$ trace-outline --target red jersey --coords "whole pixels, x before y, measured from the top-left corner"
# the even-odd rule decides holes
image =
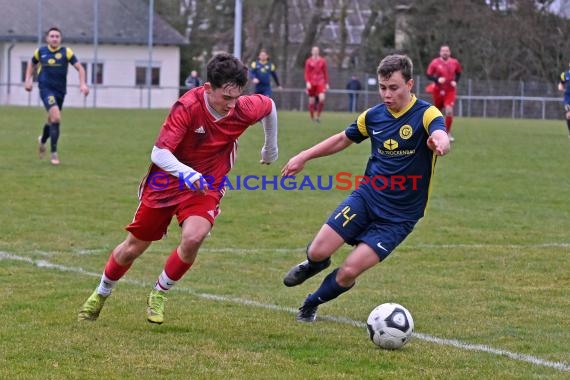
[[[435,85],[442,89],[447,89],[451,88],[450,82],[455,80],[456,74],[460,74],[462,71],[461,65],[457,59],[451,57],[444,61],[441,57],[439,57],[432,60],[427,69],[427,75],[431,77],[444,77],[445,81],[443,84],[435,83]]]
[[[311,56],[306,60],[305,65],[305,81],[311,83],[311,85],[317,85],[326,86],[329,82],[327,62],[323,57],[314,58]]]
[[[222,195],[220,188],[236,159],[238,138],[247,128],[271,113],[272,109],[271,99],[261,95],[245,95],[239,97],[234,108],[226,116],[216,120],[207,108],[205,100],[204,87],[198,87],[187,92],[175,103],[161,128],[155,144],[158,148],[168,149],[180,162],[191,167],[204,176],[214,177],[214,182],[209,183],[210,193],[220,199]],[[142,202],[149,207],[164,207],[177,204],[194,194],[185,184],[185,180],[168,175],[159,188],[147,185],[147,178],[153,178],[153,173],[164,171],[153,163],[148,173],[141,184],[142,188]]]

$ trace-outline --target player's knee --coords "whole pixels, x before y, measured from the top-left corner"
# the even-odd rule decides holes
[[[196,250],[201,245],[203,241],[206,237],[209,231],[204,232],[196,231],[191,231],[183,234],[181,240],[180,247],[182,255],[187,252],[192,252]]]
[[[114,253],[118,261],[122,263],[131,263],[141,255],[152,242],[143,241],[138,239],[131,235],[127,239],[116,248]]]
[[[356,270],[356,268],[349,266],[344,263],[337,272],[336,276],[336,280],[338,284],[344,287],[348,287],[352,286],[355,282],[360,272]]]
[[[61,121],[61,115],[58,113],[51,113],[50,111],[49,118],[50,123],[60,123]]]
[[[325,260],[331,256],[329,251],[328,253],[328,251],[324,249],[323,245],[318,243],[319,242],[312,241],[307,247],[307,258],[308,258],[313,261],[318,262]]]

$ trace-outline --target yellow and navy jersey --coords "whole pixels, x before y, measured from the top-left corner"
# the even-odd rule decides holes
[[[269,60],[265,62],[261,62],[260,60],[256,60],[251,63],[250,68],[250,77],[259,79],[258,85],[264,87],[269,87],[271,84],[271,78],[272,76],[277,86],[279,86],[279,80],[276,71],[276,66]]]
[[[566,96],[564,97],[570,97],[570,70],[566,70],[560,74],[559,81],[560,83],[564,85],[565,89],[564,95]]]
[[[395,222],[417,220],[423,217],[428,200],[430,189],[430,182],[435,168],[436,156],[427,145],[427,140],[430,134],[437,130],[445,131],[444,120],[440,110],[428,103],[413,96],[411,103],[398,113],[391,112],[383,103],[364,111],[345,131],[346,136],[357,144],[370,137],[371,143],[371,150],[365,173],[366,178],[357,190],[367,199],[370,212],[378,216]]]
[[[49,89],[57,92],[63,95],[66,93],[66,83],[68,67],[68,63],[73,65],[78,61],[72,50],[69,48],[62,46],[55,50],[53,50],[48,46],[43,46],[35,50],[32,60],[32,64],[38,64],[38,83],[40,89]]]

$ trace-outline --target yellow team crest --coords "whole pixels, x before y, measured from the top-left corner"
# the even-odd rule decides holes
[[[402,126],[399,131],[399,134],[402,139],[406,140],[412,137],[413,131],[412,127],[411,126],[406,124],[407,125]]]
[[[59,52],[55,54],[55,58],[58,60],[62,58],[61,52],[60,54]]]
[[[384,148],[385,148],[390,151],[397,149],[398,147],[399,146],[397,141],[392,139],[387,139],[389,140],[385,140],[383,144]]]

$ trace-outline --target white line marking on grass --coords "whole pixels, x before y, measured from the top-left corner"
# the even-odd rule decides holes
[[[498,248],[513,249],[536,248],[570,248],[570,243],[541,243],[537,244],[463,244],[426,244],[404,245],[400,248],[409,250],[418,249],[454,249],[458,248],[469,249],[483,249]],[[264,252],[284,253],[304,253],[307,247],[291,248],[232,248],[228,247],[224,248],[214,248],[202,247],[200,252],[221,253],[245,254],[266,253]],[[71,253],[78,255],[88,255],[97,254],[103,252],[110,252],[112,248],[107,249],[74,249]],[[39,251],[34,252],[46,256],[51,255],[51,253]]]
[[[570,372],[570,364],[563,362],[558,362],[548,361],[535,356],[518,353],[495,348],[485,345],[464,343],[460,341],[451,339],[444,339],[421,333],[414,332],[414,338],[441,345],[448,346],[470,351],[477,351],[507,357],[511,359],[532,364],[551,368],[566,372]],[[298,309],[263,303],[255,301],[244,299],[197,292],[191,288],[173,288],[172,290],[189,293],[208,300],[227,302],[267,309],[292,313],[296,313]],[[96,273],[87,271],[79,267],[72,267],[51,263],[45,260],[37,260],[0,251],[0,260],[9,260],[25,262],[36,266],[40,268],[55,269],[60,271],[77,273],[87,275],[93,277],[100,277],[102,273]],[[342,317],[319,315],[319,319],[326,320],[358,327],[363,329],[366,328],[366,323]],[[150,284],[143,281],[133,280],[126,278],[120,281],[140,286],[149,286]]]
[[[404,245],[400,248],[405,249],[453,249],[457,248],[474,249],[485,249],[498,248],[513,249],[536,248],[570,248],[570,243],[541,243],[537,244],[426,244]],[[280,253],[303,252],[305,251],[306,247],[294,248],[280,248],[278,249],[270,248],[212,248],[202,247],[201,252],[224,253],[232,253],[241,254],[256,253],[271,252]]]
[[[407,246],[403,247],[414,249],[429,248],[471,248],[476,249],[499,248],[517,249],[526,248],[570,248],[570,243],[541,243],[537,244],[420,244]]]

